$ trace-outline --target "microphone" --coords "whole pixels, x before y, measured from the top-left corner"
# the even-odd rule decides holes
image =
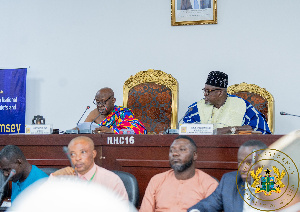
[[[78,124],[81,120],[84,115],[89,108],[90,110],[90,106],[87,106],[84,112],[77,123],[78,126]]]
[[[280,112],[280,115],[286,115],[293,116],[300,117],[299,115],[290,114],[285,112]]]
[[[100,112],[99,115],[94,119],[92,121],[90,125],[90,132],[92,135],[92,130],[91,129],[92,125],[97,118],[102,114]]]
[[[11,169],[10,173],[6,180],[3,184],[0,189],[1,193],[3,193],[3,191],[2,191],[4,187],[5,187],[8,182],[16,173],[15,169]]]
[[[165,130],[164,129],[164,134],[179,134],[179,128],[178,130],[179,126],[180,123],[186,115],[191,111],[192,111],[192,108],[189,108],[188,110],[184,115],[178,122],[176,127],[178,128],[176,129],[169,129],[169,128]]]
[[[71,166],[75,171],[76,176],[78,176],[78,172],[77,171],[75,168],[74,164],[72,162],[69,152],[68,147],[64,146],[63,147],[63,151],[66,155],[68,158],[70,162]]]

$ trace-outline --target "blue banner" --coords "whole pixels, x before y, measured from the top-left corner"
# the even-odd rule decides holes
[[[27,68],[21,68],[19,69],[0,69],[0,134],[25,133],[25,121],[26,99],[26,82]]]

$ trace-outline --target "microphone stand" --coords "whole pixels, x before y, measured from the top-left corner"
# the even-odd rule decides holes
[[[12,177],[16,174],[16,173],[15,169],[11,169],[10,173],[6,180],[2,185],[0,189],[1,193],[1,197],[2,199],[3,189],[7,184],[8,182],[11,178]]]
[[[290,114],[285,112],[280,112],[280,115],[287,115],[291,116],[300,117],[299,115]]]
[[[78,128],[76,129],[75,127],[74,129],[66,130],[66,132],[64,133],[69,134],[78,134],[79,132]],[[90,107],[91,106],[87,106],[84,112],[79,120],[76,125],[77,128],[78,126],[78,125],[82,118],[86,112]]]
[[[69,160],[72,168],[74,169],[76,176],[78,176],[78,174],[77,170],[76,170],[74,165],[71,159],[68,149],[68,147],[64,146],[63,149],[64,154],[65,153]]]
[[[179,129],[169,129],[169,128],[165,130],[165,134],[179,134]],[[187,114],[192,111],[192,108],[189,108],[188,110],[184,115],[178,122],[177,125],[178,127],[176,128],[179,128],[179,125],[180,123]]]

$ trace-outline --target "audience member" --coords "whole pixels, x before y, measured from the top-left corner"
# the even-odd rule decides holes
[[[94,144],[93,140],[88,137],[84,136],[80,136],[71,140],[68,146],[69,153],[73,164],[75,167],[75,169],[71,167],[67,167],[59,170],[51,174],[51,179],[53,176],[66,175],[71,175],[76,176],[78,173],[78,177],[84,180],[95,182],[101,184],[101,185],[109,188],[124,199],[124,200],[128,200],[128,196],[124,185],[121,179],[114,173],[99,166],[94,163],[94,159],[97,153],[94,148]]]
[[[189,136],[178,136],[174,141],[170,147],[169,156],[169,161],[172,169],[168,171],[155,175],[150,181],[148,185],[139,212],[169,211],[186,211],[189,207],[198,202],[198,201],[207,197],[215,190],[218,185],[218,182],[210,176],[202,171],[195,168],[195,163],[197,159],[197,148],[195,143]]]
[[[114,93],[112,89],[106,87],[101,89],[96,93],[95,98],[93,103],[98,107],[89,113],[85,121],[86,122],[90,122],[94,121],[96,123],[100,125],[100,127],[96,128],[96,132],[101,133],[112,133],[119,134],[121,129],[129,129],[133,130],[135,134],[147,134],[147,131],[143,124],[137,119],[135,119],[133,114],[130,109],[120,106],[115,106],[116,98],[114,98]]]
[[[266,135],[271,133],[263,115],[263,114],[256,110],[250,103],[239,97],[232,95],[227,94],[228,75],[222,72],[218,71],[213,71],[209,73],[207,80],[205,84],[205,88],[202,89],[204,93],[204,99],[201,100],[190,105],[188,110],[183,120],[184,123],[197,123],[208,124],[210,123],[215,124],[218,134],[222,134],[235,133],[239,131],[259,131]]]
[[[260,174],[265,177],[270,176],[268,177],[273,177],[275,185],[272,185],[272,178],[270,178],[269,190],[274,189],[277,191],[272,192],[267,195],[263,192],[259,192],[255,193],[254,201],[250,202],[251,206],[251,210],[248,212],[263,211],[269,211],[292,212],[300,212],[300,200],[299,177],[300,157],[299,153],[300,145],[300,130],[291,133],[281,138],[271,145],[269,147],[266,151],[262,153],[258,165],[259,167],[263,167],[262,171]],[[266,181],[266,178],[263,181],[261,178],[261,185],[258,186],[263,189],[262,184]],[[269,174],[266,172],[269,171]]]
[[[12,189],[11,202],[13,202],[20,193],[30,185],[35,182],[42,178],[48,177],[49,176],[34,165],[29,164],[20,148],[16,146],[12,145],[6,145],[0,152],[0,168],[3,172],[4,176],[8,177],[11,172],[16,174],[11,177],[12,183]]]
[[[248,173],[252,165],[255,163],[251,154],[256,151],[258,154],[268,147],[261,141],[252,140],[248,141],[241,145],[238,151],[238,167],[239,165],[238,173],[235,171],[224,174],[221,180],[219,185],[216,189],[210,196],[205,199],[201,200],[195,205],[188,209],[188,212],[194,212],[198,211],[203,212],[214,212],[218,211],[231,212],[241,212],[246,211],[249,206],[244,200],[245,190],[250,186],[246,184],[250,184],[251,178]],[[257,157],[254,159],[257,160]]]

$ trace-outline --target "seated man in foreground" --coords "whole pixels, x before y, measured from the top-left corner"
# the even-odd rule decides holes
[[[184,123],[192,123],[211,124],[215,124],[216,126],[218,134],[224,134],[233,133],[233,134],[237,131],[259,131],[265,134],[271,134],[271,133],[263,115],[263,114],[256,110],[250,103],[239,97],[232,95],[227,94],[228,75],[222,72],[217,71],[213,71],[209,73],[204,89],[202,89],[204,93],[205,98],[199,101],[192,104],[189,108],[183,120]]]
[[[139,211],[142,212],[169,211],[186,211],[189,207],[198,202],[198,201],[207,197],[215,190],[218,185],[217,181],[209,175],[200,170],[195,169],[195,162],[197,159],[197,148],[195,143],[189,136],[178,136],[170,146],[169,157],[170,164],[172,169],[168,171],[155,175],[150,181],[148,185]]]
[[[12,189],[11,202],[13,202],[18,195],[26,188],[33,183],[42,178],[48,177],[48,175],[34,165],[29,164],[20,148],[16,146],[12,145],[7,145],[1,150],[0,155],[0,168],[3,172],[4,176],[9,177],[7,176],[12,175],[11,179],[12,181]]]
[[[135,119],[133,114],[130,109],[119,106],[115,106],[116,98],[114,98],[114,91],[110,88],[102,88],[97,92],[93,103],[97,105],[97,108],[90,112],[90,113],[84,122],[94,122],[101,127],[95,129],[98,133],[112,133],[119,134],[121,129],[130,129],[134,131],[134,134],[147,134],[147,131],[143,124],[137,119]]]
[[[251,185],[251,178],[248,174],[251,167],[252,163],[256,161],[258,157],[253,157],[250,153],[257,151],[256,154],[259,154],[264,151],[267,147],[264,143],[260,141],[250,140],[241,145],[238,151],[238,164],[239,168],[237,177],[237,171],[235,171],[224,174],[217,189],[208,197],[195,205],[193,207],[189,208],[188,212],[194,212],[198,211],[203,212],[215,212],[219,211],[230,212],[242,212],[250,209],[251,207],[243,200],[248,198],[248,196],[244,196],[250,192],[245,192],[245,188],[249,188]],[[238,191],[237,186],[239,189]],[[255,161],[252,160],[255,159]]]
[[[68,146],[68,150],[73,164],[74,164],[75,168],[69,167],[64,168],[57,171],[51,174],[51,177],[55,176],[64,175],[71,175],[76,176],[78,173],[78,177],[84,180],[93,182],[98,183],[112,190],[124,200],[128,200],[128,196],[124,185],[121,179],[117,175],[110,171],[98,166],[94,163],[94,159],[97,153],[94,147],[94,142],[88,137],[84,136],[80,136],[71,140]]]
[[[255,180],[252,187],[255,187],[255,195],[253,199],[250,203],[252,208],[246,212],[266,211],[287,212],[300,212],[300,194],[299,183],[300,179],[299,177],[300,157],[299,153],[300,145],[300,129],[284,136],[269,146],[269,148],[262,153],[262,158],[259,158],[258,166],[263,168],[258,176],[261,176],[261,184]],[[264,188],[268,188],[268,192],[264,193]],[[266,181],[270,181],[269,185],[267,185]],[[256,175],[254,178],[258,179]]]

